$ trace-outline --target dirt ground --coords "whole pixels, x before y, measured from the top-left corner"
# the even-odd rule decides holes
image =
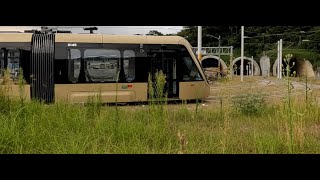
[[[275,77],[265,78],[261,76],[244,76],[244,80],[242,83],[239,76],[235,76],[230,80],[225,80],[215,81],[210,83],[210,96],[206,98],[197,104],[196,102],[189,102],[186,104],[179,102],[168,102],[168,106],[171,111],[177,108],[185,107],[193,111],[196,108],[202,109],[215,108],[219,108],[221,105],[221,98],[223,103],[232,103],[232,97],[244,94],[252,93],[256,93],[263,94],[268,105],[269,104],[276,104],[283,103],[288,93],[288,83],[285,79],[279,80]],[[306,90],[308,93],[308,98],[311,99],[320,105],[320,79],[309,79],[307,88],[306,86],[305,79],[299,78],[292,78],[289,85],[292,89],[291,92],[291,96],[296,102],[301,103],[305,103],[306,95]],[[134,109],[147,108],[147,104],[143,105],[139,104],[137,105],[129,105],[130,109]],[[125,106],[122,108],[126,108],[129,106]]]
[[[211,105],[219,103],[221,98],[226,99],[231,98],[238,95],[250,93],[259,93],[264,94],[268,103],[274,103],[283,102],[283,99],[287,96],[288,92],[288,86],[291,88],[291,95],[298,101],[305,100],[306,96],[306,92],[308,92],[308,98],[311,98],[319,102],[318,94],[320,93],[320,80],[315,78],[307,80],[307,87],[306,84],[306,80],[302,78],[291,78],[289,85],[287,80],[285,79],[278,80],[276,77],[271,77],[267,78],[260,76],[245,76],[242,83],[239,76],[235,76],[230,80],[222,81],[218,81],[210,83],[210,96],[204,100],[206,104]]]

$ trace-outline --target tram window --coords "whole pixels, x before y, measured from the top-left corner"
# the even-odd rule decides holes
[[[69,80],[73,82],[78,80],[80,72],[81,66],[81,53],[79,49],[69,49],[68,54],[68,56],[69,60],[71,69],[69,69]]]
[[[149,73],[150,63],[149,57],[147,57],[147,53],[143,53],[139,50],[136,50],[135,53],[135,82],[148,82],[148,77]]]
[[[92,82],[112,82],[117,81],[117,80],[119,69],[120,51],[118,50],[95,49],[88,49],[84,51],[84,56],[86,67],[86,73],[87,81]]]
[[[127,82],[132,82],[135,78],[135,52],[131,50],[125,50],[123,54],[124,54],[124,70]]]
[[[7,68],[10,74],[10,77],[14,79],[17,79],[19,75],[19,71],[20,67],[19,65],[20,61],[20,52],[17,50],[8,50],[8,63]]]
[[[182,65],[183,81],[199,81],[203,80],[201,76],[197,67],[194,62],[191,58],[192,57],[183,57],[183,61]]]

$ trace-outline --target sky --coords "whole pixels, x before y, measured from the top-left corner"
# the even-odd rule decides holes
[[[151,30],[156,30],[164,34],[168,34],[175,33],[179,32],[182,28],[182,26],[95,26],[99,28],[98,29],[95,33],[115,34],[119,35],[120,34],[146,34]],[[28,29],[28,30],[33,29],[40,29],[40,26],[0,26],[0,31],[22,31]],[[84,31],[82,26],[58,26],[60,31],[61,30],[70,30],[74,33],[85,33],[89,31]],[[51,27],[58,27],[56,26],[48,26]]]

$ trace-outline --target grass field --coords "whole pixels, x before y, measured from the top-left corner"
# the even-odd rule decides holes
[[[92,99],[88,105],[77,105],[60,102],[53,105],[46,105],[36,102],[29,102],[18,100],[12,100],[5,96],[3,87],[0,92],[0,153],[11,154],[29,153],[34,154],[80,154],[84,153],[95,154],[121,154],[125,153],[132,154],[188,154],[217,153],[221,154],[292,153],[320,153],[320,115],[319,106],[316,100],[316,89],[308,93],[307,101],[305,90],[297,88],[292,91],[289,99],[286,93],[286,82],[272,79],[264,79],[260,77],[245,77],[245,82],[240,82],[236,76],[232,80],[217,82],[211,85],[211,96],[206,101],[188,104],[184,103],[178,105],[168,104],[163,98],[157,103],[144,104],[132,106],[102,106],[99,102],[99,98]],[[269,98],[274,95],[270,92],[275,92],[275,99]],[[317,80],[309,81],[317,85]]]

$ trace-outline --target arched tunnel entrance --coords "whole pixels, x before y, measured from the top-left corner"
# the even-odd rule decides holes
[[[313,70],[312,64],[307,60],[298,59],[295,57],[291,59],[289,63],[290,69],[290,76],[302,77],[302,76],[315,77],[315,74]],[[284,61],[283,59],[282,62],[282,68],[283,68],[282,72],[283,76],[287,76],[287,70],[286,72],[287,65]],[[273,76],[277,76],[277,72],[278,68],[277,69],[278,63],[278,59],[277,59],[274,64],[273,67]]]
[[[244,62],[243,75],[251,75],[252,71],[252,58],[244,57]],[[233,63],[234,75],[240,75],[241,73],[241,57],[239,57],[235,59],[234,58]],[[253,59],[253,75],[258,76],[262,73],[261,72],[259,64]]]
[[[219,69],[219,60],[220,62],[220,75],[223,76],[226,74],[227,66],[225,62],[220,58],[217,56],[204,56],[201,60],[201,64],[204,70],[207,77],[216,76],[218,75]]]

